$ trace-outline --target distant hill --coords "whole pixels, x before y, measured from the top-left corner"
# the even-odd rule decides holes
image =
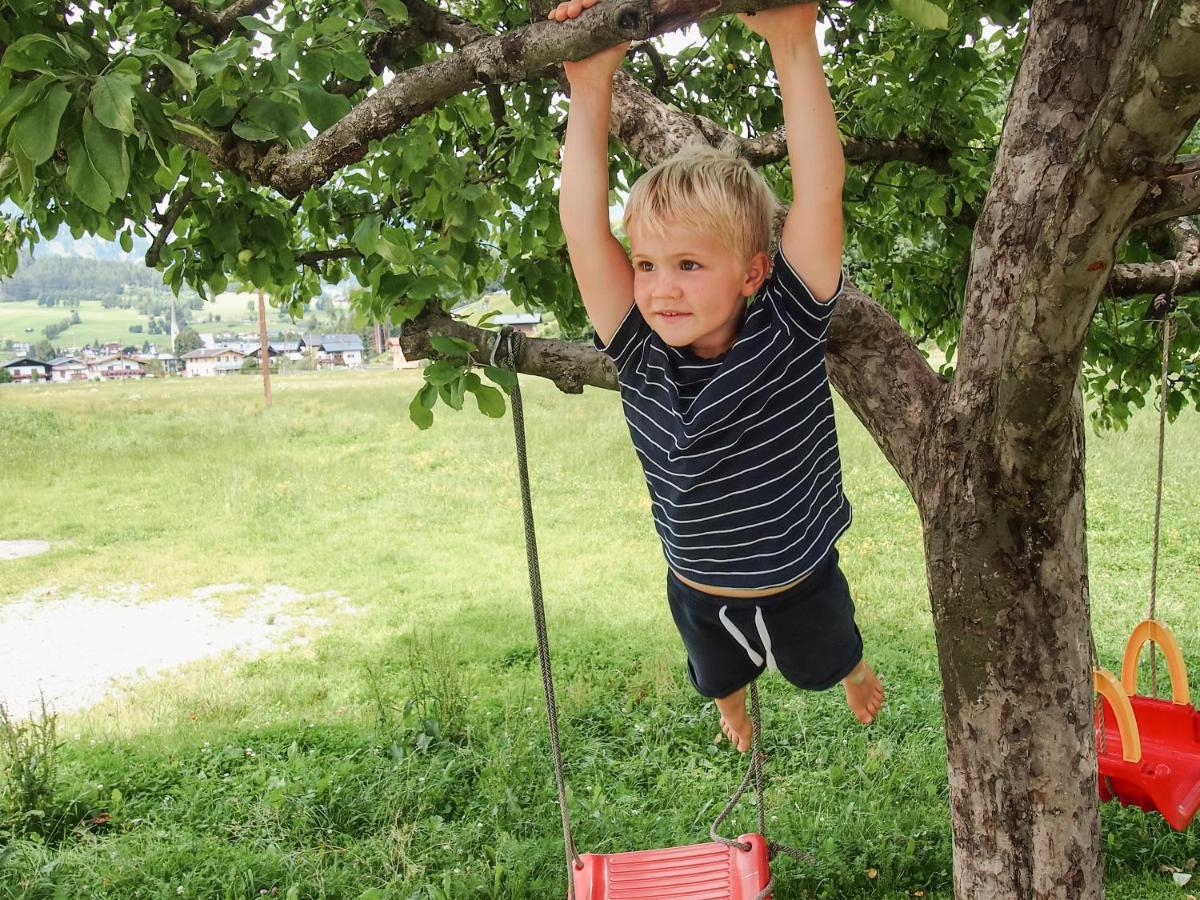
[[[69,304],[85,300],[114,298],[134,292],[170,294],[169,288],[164,284],[160,273],[134,262],[50,255],[23,257],[14,276],[0,282],[0,301],[36,300],[48,305]]]

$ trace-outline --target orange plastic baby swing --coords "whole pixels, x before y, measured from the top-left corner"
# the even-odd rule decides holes
[[[1200,807],[1200,715],[1190,702],[1187,673],[1179,646],[1170,630],[1155,618],[1165,436],[1166,395],[1174,292],[1180,276],[1176,265],[1174,287],[1154,303],[1162,309],[1163,342],[1156,497],[1149,616],[1134,629],[1125,648],[1120,682],[1106,669],[1096,668],[1093,688],[1103,696],[1097,715],[1097,737],[1101,800],[1117,799],[1121,804],[1159,812],[1174,829],[1185,830]],[[1144,644],[1151,643],[1152,693],[1158,693],[1153,645],[1162,647],[1172,684],[1172,699],[1168,701],[1137,694],[1137,665]]]
[[[568,897],[577,900],[770,900],[773,885],[768,860],[777,851],[808,860],[807,854],[767,841],[761,833],[765,830],[758,694],[753,682],[750,686],[752,733],[751,761],[743,781],[710,829],[711,843],[609,854],[577,854],[571,834],[551,667],[531,505],[521,395],[516,372],[514,343],[522,340],[521,335],[506,327],[497,337],[491,350],[491,365],[497,366],[496,355],[503,338],[507,337],[507,359],[500,364],[514,371],[511,399],[535,625],[568,868]],[[757,798],[759,834],[744,834],[736,840],[721,837],[716,831],[753,780]]]

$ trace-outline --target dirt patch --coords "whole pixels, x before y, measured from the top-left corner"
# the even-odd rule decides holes
[[[51,547],[50,542],[38,540],[0,540],[0,561],[11,560],[40,554],[48,551]]]
[[[307,643],[311,633],[327,623],[328,615],[313,613],[312,608],[352,613],[358,611],[334,591],[310,596],[283,585],[269,585],[255,592],[240,584],[211,585],[197,589],[188,596],[140,601],[145,585],[133,584],[109,590],[101,597],[78,594],[59,596],[53,588],[41,588],[0,607],[0,700],[14,715],[25,716],[38,706],[39,689],[56,710],[65,712],[89,706],[127,685],[160,674],[189,662],[231,651],[247,659],[270,649]],[[231,616],[229,598],[238,598]]]

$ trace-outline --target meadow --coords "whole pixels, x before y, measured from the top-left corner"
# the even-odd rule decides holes
[[[140,324],[145,328],[148,318],[131,309],[104,309],[100,301],[81,301],[78,309],[81,322],[65,330],[51,341],[56,345],[82,346],[97,340],[101,342],[118,341],[139,346],[146,340],[157,346],[169,346],[169,336],[131,333],[128,327]],[[45,337],[43,330],[46,326],[56,324],[71,314],[71,307],[39,307],[35,300],[0,302],[0,343],[6,340],[35,343]]]
[[[171,596],[213,583],[285,584],[306,592],[339,591],[361,609],[358,615],[334,617],[324,635],[302,648],[247,661],[226,657],[198,663],[60,721],[62,781],[47,839],[0,837],[0,898],[34,898],[544,898],[564,895],[563,856],[533,635],[511,422],[438,407],[433,429],[418,432],[406,412],[421,375],[388,371],[277,378],[274,406],[264,409],[256,378],[0,388],[0,495],[7,501],[0,539],[39,538],[57,543],[52,553],[2,564],[1,604],[35,591],[103,593],[107,585],[141,582],[145,596]],[[524,379],[532,487],[575,835],[581,851],[608,851],[700,841],[741,775],[744,758],[717,741],[716,711],[691,691],[664,596],[665,565],[652,525],[644,482],[612,391],[563,396],[547,383]],[[801,695],[773,676],[762,680],[768,772],[768,835],[814,854],[814,866],[779,858],[776,898],[951,897],[951,853],[939,682],[918,519],[911,497],[862,427],[839,401],[838,426],[854,524],[838,544],[870,655],[889,689],[886,710],[869,730],[854,722],[839,691]],[[1102,663],[1116,670],[1126,635],[1145,612],[1151,554],[1156,418],[1147,408],[1124,434],[1088,435],[1089,547],[1096,639]],[[1200,563],[1200,514],[1191,489],[1200,475],[1200,423],[1190,410],[1169,431],[1158,608],[1193,661],[1200,656],[1195,574]],[[1175,834],[1161,818],[1109,805],[1101,813],[1108,895],[1119,900],[1186,898],[1163,867],[1189,868],[1200,854],[1197,830]],[[753,805],[744,801],[727,833],[753,829]]]

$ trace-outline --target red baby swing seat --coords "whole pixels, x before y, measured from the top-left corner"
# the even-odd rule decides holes
[[[749,850],[714,842],[664,849],[645,850],[608,854],[581,854],[582,867],[573,871],[575,894],[577,900],[698,900],[755,900],[770,881],[767,841],[759,834],[744,834],[738,840]]]
[[[1094,676],[1095,687],[1103,697],[1098,721],[1098,748],[1101,800],[1117,799],[1122,805],[1134,806],[1149,812],[1159,812],[1175,830],[1185,830],[1200,807],[1200,714],[1190,703],[1186,668],[1178,645],[1169,628],[1150,618],[1137,625],[1129,640],[1123,657],[1121,682],[1106,670],[1098,669]],[[1172,700],[1137,695],[1137,662],[1142,646],[1149,641],[1162,647],[1172,681]]]

